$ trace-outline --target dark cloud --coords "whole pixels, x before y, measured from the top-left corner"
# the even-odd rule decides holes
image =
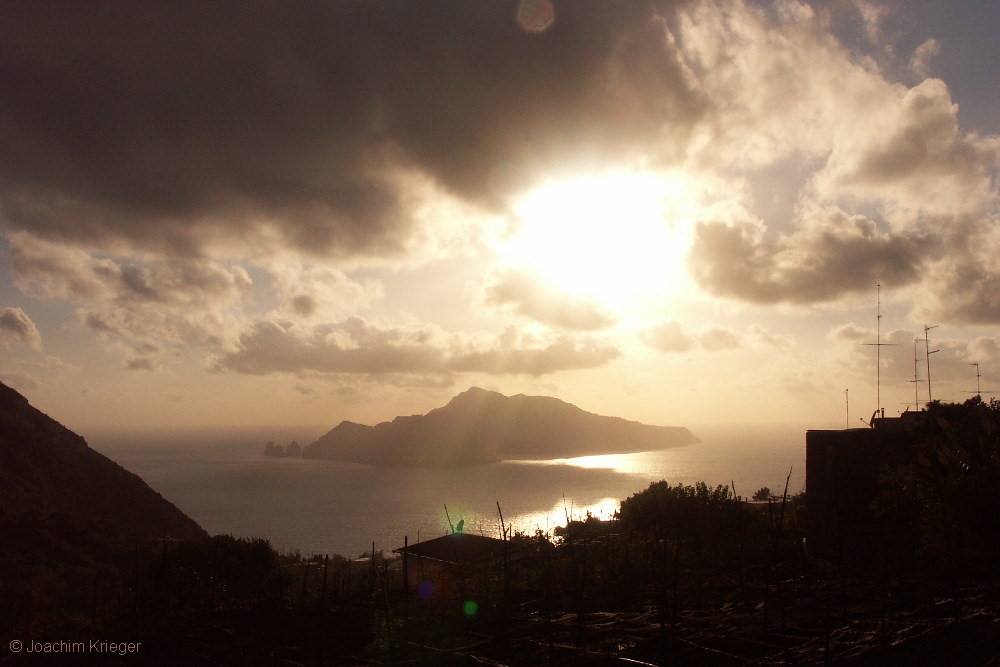
[[[91,302],[112,301],[118,304],[133,303],[137,304],[180,305],[202,309],[215,307],[219,304],[248,297],[253,282],[243,267],[204,259],[170,258],[151,258],[144,263],[123,261],[104,257],[95,257],[83,251],[61,244],[45,241],[26,233],[15,233],[8,239],[11,261],[17,281],[26,291],[48,297],[57,297]]]
[[[139,370],[152,371],[156,368],[154,363],[152,360],[145,358],[136,358],[129,360],[126,364],[126,368],[129,370]]]
[[[430,329],[383,328],[355,317],[338,323],[319,326],[306,330],[290,322],[270,320],[259,322],[241,336],[236,350],[218,358],[217,369],[260,375],[279,372],[335,374],[392,375],[398,374],[445,375],[455,372],[479,372],[495,374],[523,374],[535,376],[562,370],[597,367],[617,358],[620,354],[616,348],[594,341],[564,336],[550,342],[537,342],[508,332],[497,341],[485,345],[473,342],[458,345]]]
[[[607,328],[615,324],[615,317],[595,301],[573,297],[549,286],[543,278],[530,271],[508,269],[496,272],[486,289],[485,300],[487,304],[510,308],[518,314],[552,326],[572,330],[593,331]]]
[[[24,311],[16,307],[5,307],[0,314],[0,340],[9,340],[13,339],[32,349],[41,350],[42,346],[41,336],[35,324]]]
[[[970,342],[969,347],[970,358],[979,362],[986,364],[996,365],[1000,360],[1000,338],[994,337],[979,337]]]
[[[0,205],[7,225],[43,236],[99,244],[114,241],[193,254],[212,242],[279,242],[312,254],[391,253],[404,247],[411,226],[396,182],[400,169],[417,169],[466,201],[495,207],[535,176],[572,165],[574,169],[649,146],[642,137],[665,124],[680,141],[704,108],[678,56],[666,23],[650,1],[558,3],[556,21],[545,33],[531,34],[517,27],[512,3],[380,2],[355,1],[315,3],[221,1],[184,6],[159,3],[110,2],[91,5],[40,2],[0,7]]]
[[[295,296],[291,300],[291,306],[294,313],[301,316],[307,317],[312,315],[316,310],[316,303],[314,298],[309,295],[300,294]]]
[[[957,325],[1000,323],[1000,262],[997,257],[996,249],[1000,240],[1000,219],[994,218],[979,218],[972,216],[950,216],[932,218],[929,223],[944,231],[946,252],[942,258],[929,267],[925,293],[930,297],[916,306],[914,315],[922,319]]]
[[[970,262],[965,264],[951,266],[935,274],[937,281],[935,288],[937,299],[935,313],[943,321],[955,324],[1000,324],[1000,270],[992,270],[983,264]]]
[[[71,300],[79,305],[77,312],[79,323],[112,343],[122,345],[140,358],[147,358],[168,348],[202,344],[217,349],[237,334],[236,312],[250,297],[252,282],[246,270],[239,266],[206,259],[151,257],[133,262],[93,256],[81,250],[19,232],[9,237],[9,250],[18,285],[25,291],[38,296]]]
[[[732,226],[722,223],[701,223],[697,225],[688,265],[701,286],[714,294],[761,304],[786,303],[814,303],[834,300],[844,295],[870,289],[877,281],[897,287],[918,281],[920,268],[940,251],[939,238],[919,232],[909,232],[893,235],[879,233],[872,222],[860,216],[848,216],[838,211],[823,216],[801,231],[771,239],[763,237],[759,228],[748,223]]]

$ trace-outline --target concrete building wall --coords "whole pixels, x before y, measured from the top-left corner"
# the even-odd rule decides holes
[[[878,420],[888,422],[875,428],[831,431],[811,430],[806,433],[806,490],[808,506],[807,545],[812,554],[849,566],[867,552],[881,548],[879,520],[871,505],[883,488],[882,476],[893,468],[909,460],[913,455],[915,437],[912,429],[903,427],[894,420]]]

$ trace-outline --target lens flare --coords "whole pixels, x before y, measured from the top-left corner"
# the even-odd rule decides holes
[[[429,600],[433,598],[435,593],[435,589],[434,584],[430,581],[422,581],[417,588],[417,595],[422,600]]]
[[[554,23],[555,13],[552,3],[548,0],[520,0],[517,11],[517,21],[523,30],[533,33],[540,33],[545,31]]]

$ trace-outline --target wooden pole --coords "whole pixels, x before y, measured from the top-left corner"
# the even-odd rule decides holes
[[[329,559],[329,558],[328,554],[324,556],[324,564],[321,591],[321,610],[325,613],[326,609],[327,589]]]
[[[507,538],[507,531],[501,509],[499,501],[496,502],[501,528],[501,537],[505,542]]]
[[[404,592],[405,596],[409,594],[408,560],[407,547],[408,549],[408,536],[404,536],[404,548],[402,556],[402,571]]]

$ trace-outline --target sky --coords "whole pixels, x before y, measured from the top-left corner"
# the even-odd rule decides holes
[[[1000,391],[1000,46],[1000,5],[992,0],[622,0],[241,2],[38,2],[0,4],[0,379],[73,430],[187,427],[314,425],[321,432],[345,419],[368,424],[433,409],[469,387],[563,398],[587,410],[662,425],[782,424],[813,428],[860,427],[880,405],[889,417],[932,398],[953,401]]]

